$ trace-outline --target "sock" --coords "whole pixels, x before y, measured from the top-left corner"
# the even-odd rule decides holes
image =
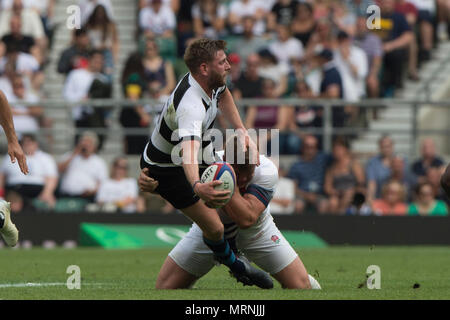
[[[238,252],[238,251],[236,243],[236,236],[232,236],[234,237],[228,238],[226,239],[231,249],[234,252],[235,256]]]
[[[221,263],[229,267],[231,271],[241,273],[245,271],[245,267],[243,263],[238,259],[236,257],[228,242],[223,238],[219,241],[215,241],[207,239],[208,238],[202,237],[205,243],[213,252],[217,260]]]

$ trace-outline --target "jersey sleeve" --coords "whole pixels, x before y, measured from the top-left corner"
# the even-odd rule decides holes
[[[276,184],[278,181],[278,170],[274,163],[270,160],[264,156],[260,156],[260,165],[255,169],[255,173],[254,177],[248,186],[244,194],[252,194],[259,200],[267,207],[273,196]]]
[[[247,188],[245,192],[245,194],[250,194],[256,197],[260,202],[264,204],[265,207],[267,207],[271,200],[273,196],[274,190],[267,189],[256,184],[250,184]]]
[[[177,112],[176,118],[178,125],[178,134],[180,141],[185,140],[195,140],[202,141],[202,126],[206,113],[205,109],[200,99],[189,99],[188,100],[189,96],[185,96],[180,102]]]

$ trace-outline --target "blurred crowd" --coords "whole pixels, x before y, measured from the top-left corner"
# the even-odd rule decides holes
[[[136,183],[126,175],[127,157],[117,157],[109,171],[99,154],[108,135],[92,133],[93,128],[108,129],[112,120],[112,108],[96,108],[88,104],[90,99],[112,98],[114,74],[120,73],[121,94],[130,102],[121,108],[118,120],[127,131],[121,143],[124,155],[136,155],[142,152],[157,114],[180,78],[188,71],[182,59],[186,46],[196,38],[203,37],[226,40],[231,71],[227,83],[236,101],[245,98],[269,98],[342,99],[356,103],[362,99],[392,97],[403,87],[405,79],[420,81],[420,66],[433,58],[433,50],[441,40],[450,38],[450,0],[144,0],[138,0],[135,21],[137,32],[128,36],[134,39],[138,49],[129,55],[124,63],[119,62],[120,43],[114,7],[110,0],[79,0],[82,27],[72,31],[71,39],[58,58],[56,71],[64,76],[64,87],[60,97],[77,105],[71,109],[72,125],[80,131],[73,140],[73,149],[58,164],[50,159],[52,140],[51,134],[36,137],[40,128],[52,128],[52,119],[40,104],[48,95],[43,89],[55,32],[55,0],[0,0],[0,87],[10,102],[25,101],[28,105],[13,105],[15,127],[30,160],[38,169],[37,177],[19,177],[4,160],[1,171],[1,185],[4,195],[20,209],[30,206],[38,208],[78,205],[73,201],[57,199],[82,199],[81,205],[129,212],[147,210],[146,200],[138,194]],[[333,212],[341,214],[383,214],[388,211],[400,214],[423,214],[435,205],[437,212],[448,212],[437,182],[442,165],[431,140],[424,140],[421,159],[411,163],[395,154],[392,138],[380,138],[380,154],[362,165],[352,153],[349,142],[355,136],[335,137],[332,154],[323,154],[322,135],[305,134],[305,129],[323,127],[324,107],[318,104],[292,107],[248,105],[242,108],[246,128],[280,129],[280,154],[301,155],[293,167],[280,169],[280,195],[292,195],[291,200],[277,197],[273,201],[279,212]],[[367,125],[368,113],[366,108],[342,105],[333,107],[332,123],[335,128]],[[216,126],[222,130],[230,126],[219,114]],[[140,105],[134,102],[143,98],[155,99],[154,105]],[[381,18],[374,19],[370,5],[379,5]],[[174,209],[162,203],[166,212]],[[372,117],[377,117],[375,110],[369,110]]]

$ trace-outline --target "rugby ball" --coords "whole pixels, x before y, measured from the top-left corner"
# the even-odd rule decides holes
[[[230,194],[229,198],[220,205],[215,207],[208,204],[208,206],[215,208],[219,208],[223,206],[230,200],[234,193],[235,187],[235,176],[233,168],[226,162],[216,162],[206,168],[201,177],[201,182],[206,183],[217,180],[222,181],[222,184],[215,187],[216,190],[229,190]]]

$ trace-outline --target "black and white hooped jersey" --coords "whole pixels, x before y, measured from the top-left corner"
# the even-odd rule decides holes
[[[215,154],[211,139],[205,138],[205,134],[208,130],[213,128],[214,122],[216,117],[219,97],[225,91],[226,86],[221,87],[213,91],[212,97],[209,97],[189,72],[179,82],[166,103],[151,136],[151,137],[145,148],[143,155],[144,159],[148,164],[163,167],[172,167],[181,166],[181,162],[174,161],[173,155],[177,156],[180,161],[181,141],[188,140],[197,140],[202,142],[201,149],[199,152],[199,167],[206,167]]]

